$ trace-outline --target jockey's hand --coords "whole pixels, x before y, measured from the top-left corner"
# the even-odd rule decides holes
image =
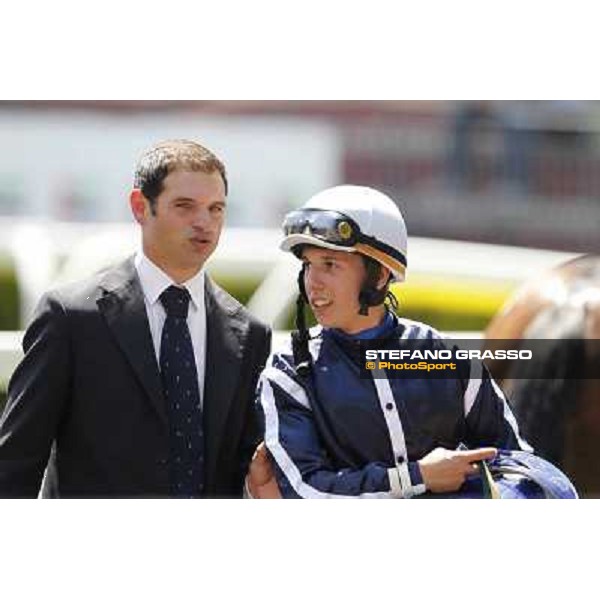
[[[469,475],[473,475],[479,473],[479,467],[475,463],[482,460],[493,459],[498,451],[494,448],[483,448],[472,450],[450,450],[439,447],[433,450],[418,462],[423,480],[427,490],[438,493],[455,491],[459,489]]]
[[[254,499],[279,499],[281,496],[264,442],[260,443],[255,452],[249,468],[247,479],[248,490]]]

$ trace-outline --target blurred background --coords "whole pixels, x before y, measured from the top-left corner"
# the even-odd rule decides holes
[[[386,192],[396,200],[404,213],[409,233],[408,282],[397,290],[403,314],[453,332],[478,336],[518,284],[571,257],[598,251],[600,215],[600,102],[588,101],[110,101],[38,102],[0,102],[0,402],[9,376],[20,355],[20,336],[40,295],[49,287],[84,276],[134,251],[139,237],[130,215],[127,198],[136,161],[143,149],[161,139],[185,136],[207,145],[224,160],[229,174],[230,188],[227,230],[209,268],[217,280],[277,330],[290,329],[297,266],[277,249],[282,216],[322,188],[341,183],[366,184]]]
[[[388,192],[401,203],[413,234],[456,239],[580,251],[594,251],[600,189],[600,103],[588,101],[416,102],[412,101],[350,102],[212,101],[208,102],[90,101],[82,102],[0,102],[0,216],[78,222],[128,221],[129,214],[126,195],[131,183],[133,163],[143,148],[164,137],[190,137],[203,141],[223,157],[231,174],[230,226],[278,227],[283,214],[320,188],[340,181],[367,184]]]

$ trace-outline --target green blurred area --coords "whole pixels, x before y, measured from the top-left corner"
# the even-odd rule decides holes
[[[414,277],[413,282],[391,287],[399,303],[399,316],[427,323],[442,331],[480,331],[484,329],[509,292],[509,287],[492,289],[477,282],[469,282],[458,285],[454,282],[443,282],[432,279],[421,281],[418,277]],[[0,330],[18,330],[22,328],[19,318],[19,289],[14,266],[9,256],[0,254]],[[254,274],[241,274],[221,273],[215,270],[210,273],[216,282],[245,306],[262,281]],[[295,329],[296,306],[292,302],[283,328],[288,330]],[[0,408],[5,403],[7,381],[0,381]],[[316,322],[309,308],[305,308],[307,326],[314,326]]]
[[[449,311],[443,306],[435,307],[403,303],[394,289],[399,305],[397,312],[398,316],[409,319],[426,323],[441,331],[481,331],[485,329],[493,316],[494,312],[472,312],[467,309],[463,311],[457,310]],[[290,309],[283,329],[290,330],[295,328],[295,317],[296,313],[295,304]],[[317,322],[310,309],[305,306],[305,315],[307,326],[312,328]]]
[[[473,311],[471,306],[465,306],[464,310],[456,309],[451,310],[442,302],[432,302],[430,293],[427,299],[420,298],[416,301],[406,300],[404,290],[395,290],[400,304],[399,314],[407,318],[425,322],[441,330],[479,330],[484,329],[493,315],[495,307],[487,311]],[[0,330],[10,331],[20,329],[20,303],[19,288],[13,263],[7,255],[0,254]],[[261,282],[259,279],[243,275],[231,276],[212,272],[212,277],[222,287],[245,306]],[[295,328],[295,307],[291,306],[284,329],[291,329]],[[312,326],[316,323],[308,310],[307,319]]]
[[[420,309],[404,310],[401,305],[398,310],[399,316],[428,324],[441,331],[479,331],[485,329],[493,315],[488,315],[461,313],[456,313],[450,314],[441,309]]]
[[[6,254],[0,252],[0,330],[15,330],[19,329],[20,317],[20,298],[18,285],[15,268],[12,259]]]
[[[244,305],[246,305],[258,287],[261,282],[260,279],[249,277],[242,275],[234,277],[230,275],[225,275],[213,272],[211,272],[211,278],[237,300]]]
[[[11,331],[18,330],[20,326],[20,296],[15,267],[10,257],[6,254],[0,253],[0,330],[5,331]],[[0,414],[2,413],[6,400],[6,389],[8,382],[0,379]]]

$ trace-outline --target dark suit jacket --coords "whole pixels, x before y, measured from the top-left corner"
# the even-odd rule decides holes
[[[46,463],[49,468],[43,495],[69,497],[168,497],[168,421],[159,372],[148,323],[141,287],[132,258],[86,281],[44,295],[23,341],[25,356],[10,380],[6,407],[0,421],[0,497],[37,497]],[[205,496],[210,497],[241,497],[246,469],[259,438],[253,407],[256,383],[270,350],[270,330],[206,277],[207,344],[204,401],[205,453]],[[53,441],[56,445],[48,461]]]

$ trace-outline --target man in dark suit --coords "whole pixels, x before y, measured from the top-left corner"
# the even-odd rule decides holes
[[[24,357],[9,383],[7,403],[0,422],[0,497],[37,497],[47,464],[43,495],[67,497],[241,497],[250,457],[260,439],[253,413],[254,388],[269,351],[271,332],[231,297],[216,286],[204,272],[205,261],[215,250],[223,224],[226,204],[227,180],[224,166],[214,154],[198,144],[183,140],[159,143],[141,156],[129,202],[135,219],[141,225],[142,247],[134,257],[85,281],[44,295],[23,340]]]

